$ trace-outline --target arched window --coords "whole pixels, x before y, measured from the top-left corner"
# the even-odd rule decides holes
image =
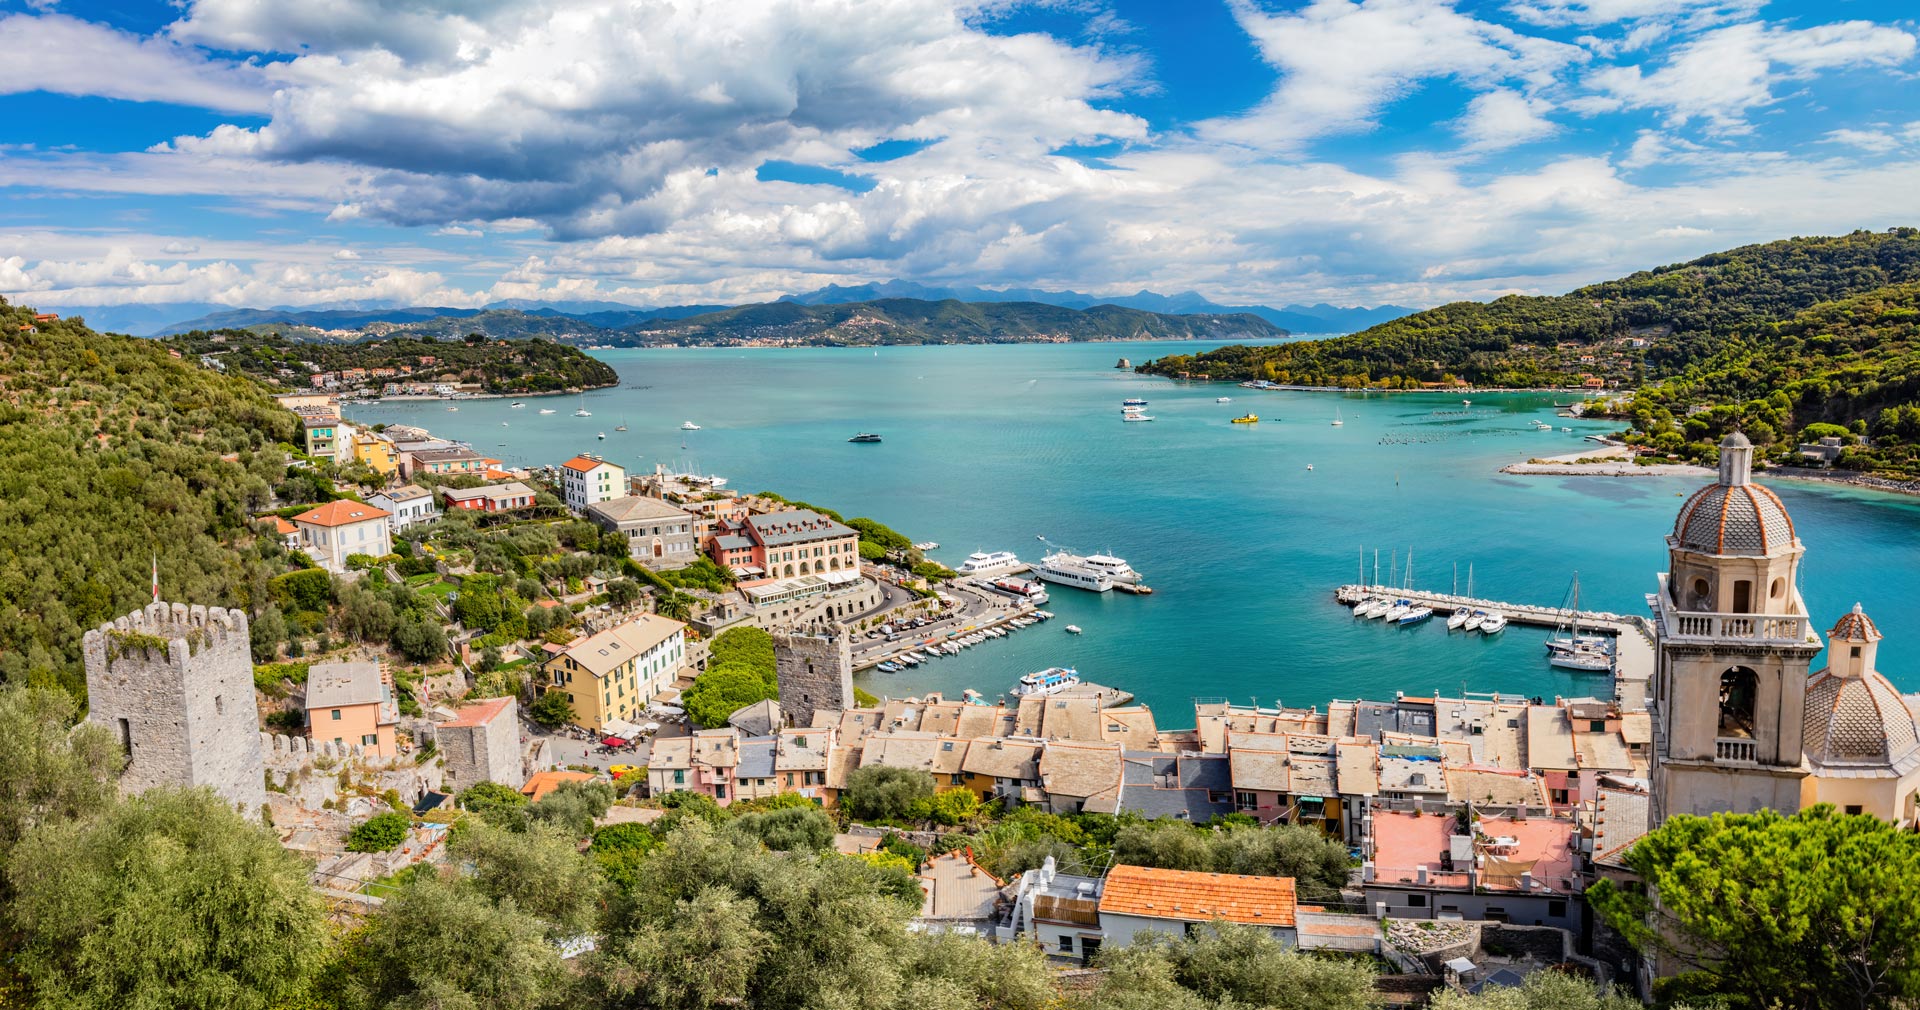
[[[790,563],[785,566],[784,573],[786,577],[791,577],[795,575],[794,566]]]
[[[1711,600],[1711,588],[1707,579],[1703,577],[1697,577],[1693,580],[1692,593],[1688,603],[1689,609],[1697,611],[1708,611],[1712,609]]]
[[[1723,672],[1720,679],[1718,736],[1750,738],[1754,735],[1755,715],[1758,685],[1756,672],[1746,667],[1733,667]]]
[[[829,558],[829,571],[839,571],[840,565],[838,557]]]
[[[809,562],[805,561],[801,561],[799,568],[799,574],[804,575],[810,575]]]

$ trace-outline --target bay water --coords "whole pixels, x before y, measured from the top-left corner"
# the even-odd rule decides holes
[[[1009,550],[1036,560],[1047,543],[1127,558],[1156,592],[1146,597],[1049,587],[1057,619],[895,675],[864,673],[858,682],[881,696],[974,688],[993,698],[1025,673],[1051,666],[1075,666],[1084,678],[1134,692],[1169,727],[1190,725],[1194,699],[1323,706],[1330,700],[1487,690],[1535,696],[1606,694],[1605,679],[1547,667],[1540,629],[1512,625],[1498,638],[1448,631],[1441,620],[1406,629],[1355,619],[1332,599],[1335,586],[1380,573],[1425,589],[1466,591],[1498,600],[1559,606],[1577,570],[1583,608],[1644,614],[1678,506],[1703,481],[1690,478],[1521,477],[1498,473],[1505,463],[1580,450],[1583,436],[1617,430],[1618,423],[1557,418],[1551,394],[1382,394],[1262,391],[1136,375],[1114,363],[1219,346],[1185,342],[790,349],[623,349],[593,352],[621,373],[622,386],[579,395],[480,400],[392,402],[351,407],[354,421],[416,424],[514,465],[556,464],[578,452],[596,452],[639,473],[659,464],[727,476],[731,491],[766,490],[884,522],[915,540],[941,543],[931,556],[954,567],[972,550]],[[1907,607],[1920,596],[1920,499],[1800,481],[1772,481],[1807,547],[1801,587],[1822,631],[1859,600],[1886,635],[1879,666],[1904,692],[1920,689],[1920,617]],[[1145,397],[1153,423],[1122,423],[1121,400]],[[846,442],[863,430],[883,435],[879,445]],[[1229,423],[1253,411],[1258,424]]]

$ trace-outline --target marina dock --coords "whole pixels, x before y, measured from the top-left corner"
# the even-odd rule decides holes
[[[854,665],[855,672],[872,671],[883,663],[897,661],[901,656],[917,651],[926,656],[928,647],[950,643],[970,645],[959,641],[995,628],[1010,635],[1024,629],[1013,625],[1015,620],[1030,620],[1039,623],[1050,620],[1053,615],[1031,606],[1022,606],[1015,610],[949,631],[929,635],[924,632],[901,635],[891,648],[882,653],[857,659]]]
[[[1590,630],[1613,635],[1616,642],[1614,684],[1614,697],[1625,709],[1645,709],[1656,663],[1651,621],[1643,616],[1581,610],[1576,616],[1583,632]],[[1531,604],[1515,603],[1373,585],[1347,584],[1335,588],[1335,600],[1344,606],[1352,606],[1365,599],[1387,596],[1430,608],[1441,618],[1460,609],[1505,613],[1511,625],[1553,628],[1567,622],[1569,614],[1566,609]]]

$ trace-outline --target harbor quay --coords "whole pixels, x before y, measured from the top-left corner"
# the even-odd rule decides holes
[[[1371,599],[1392,598],[1432,609],[1437,615],[1447,616],[1461,610],[1504,614],[1510,623],[1551,628],[1576,620],[1583,631],[1591,631],[1612,636],[1615,642],[1612,696],[1624,710],[1645,710],[1656,664],[1653,626],[1647,617],[1598,611],[1575,611],[1542,605],[1510,602],[1368,584],[1343,584],[1334,589],[1334,598],[1342,605],[1351,607]]]

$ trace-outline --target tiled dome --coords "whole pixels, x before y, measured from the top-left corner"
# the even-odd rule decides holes
[[[1856,602],[1851,612],[1842,616],[1829,633],[1829,638],[1836,641],[1877,642],[1883,637],[1872,620],[1864,613],[1860,604]]]
[[[1808,757],[1818,764],[1895,765],[1920,748],[1920,727],[1896,690],[1876,671],[1852,678],[1824,671],[1809,682],[1805,711],[1804,746]]]
[[[1680,549],[1711,555],[1767,555],[1791,545],[1795,538],[1793,523],[1778,497],[1765,487],[1748,483],[1732,485],[1720,483],[1703,488],[1688,499],[1679,512],[1673,535]]]

